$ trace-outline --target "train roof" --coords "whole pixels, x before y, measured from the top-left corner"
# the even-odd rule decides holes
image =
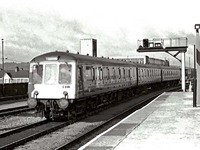
[[[55,52],[51,52],[40,55],[32,59],[31,62],[39,62],[46,61],[47,58],[54,58],[52,57],[58,58],[58,62],[59,61],[74,60],[80,63],[85,63],[89,62],[95,64],[103,64],[105,65],[109,63],[110,64],[124,65],[137,66],[137,64],[133,62],[122,61],[120,60],[110,59],[102,57],[96,57],[84,55],[71,53],[67,52],[59,51],[53,51]]]

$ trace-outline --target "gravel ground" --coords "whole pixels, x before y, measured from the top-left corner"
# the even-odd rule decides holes
[[[53,150],[61,145],[65,143],[67,143],[73,139],[75,139],[79,136],[82,135],[93,128],[102,124],[102,121],[98,121],[100,122],[78,122],[74,124],[70,125],[51,134],[45,136],[41,138],[35,140],[31,142],[29,142],[25,145],[17,148],[14,150],[39,150]]]
[[[19,116],[7,116],[5,117],[0,117],[0,134],[4,133],[16,128],[26,125],[41,121],[42,120],[44,120],[44,118],[39,117],[35,117]]]

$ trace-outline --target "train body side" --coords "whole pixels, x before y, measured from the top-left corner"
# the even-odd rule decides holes
[[[110,90],[117,90],[126,88],[131,87],[151,84],[158,83],[165,81],[178,80],[180,79],[180,69],[176,68],[168,67],[163,67],[152,65],[136,65],[135,63],[129,62],[119,61],[110,59],[95,57],[85,56],[76,54],[61,52],[53,52],[41,56],[34,59],[35,62],[41,62],[39,63],[45,62],[45,57],[60,57],[59,62],[65,62],[70,60],[73,66],[72,71],[73,76],[71,85],[63,85],[61,86],[57,84],[57,86],[45,85],[42,86],[34,85],[38,90],[42,91],[43,88],[47,92],[44,94],[40,93],[39,98],[43,98],[47,97],[52,98],[58,98],[62,96],[63,90],[68,92],[69,99],[76,99],[88,96],[91,96],[95,94],[99,94],[104,93]],[[54,63],[57,61],[46,61],[46,63]],[[32,97],[34,92],[32,91]]]
[[[161,73],[161,68],[160,66],[150,65],[138,65],[138,84],[139,86],[143,85],[147,85],[151,84],[160,83],[162,78]]]
[[[179,81],[181,78],[181,69],[177,67],[168,67],[162,66],[162,82],[171,81]]]
[[[97,58],[93,58],[95,59],[86,60],[81,59],[77,60],[77,67],[78,65],[77,72],[77,94],[78,98],[82,98],[84,97],[91,96],[112,91],[123,89],[125,88],[137,86],[137,73],[136,69],[137,69],[135,64],[106,59],[102,59],[98,60]]]

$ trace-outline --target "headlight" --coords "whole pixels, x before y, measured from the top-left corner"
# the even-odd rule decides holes
[[[27,102],[29,107],[31,108],[35,108],[37,105],[37,100],[33,98],[30,98],[30,100],[29,98]]]
[[[35,95],[37,96],[39,93],[38,91],[35,91],[34,94]]]
[[[63,93],[66,99],[66,96],[68,96],[68,92],[66,91],[63,92]]]
[[[63,98],[61,98],[58,102],[59,107],[62,109],[66,109],[68,107],[69,103],[67,99]]]

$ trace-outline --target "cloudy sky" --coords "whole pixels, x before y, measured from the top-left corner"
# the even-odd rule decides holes
[[[193,64],[193,46],[195,43],[195,33],[194,26],[196,23],[200,23],[199,8],[200,4],[199,0],[115,0],[33,0],[2,0],[0,3],[0,38],[5,40],[5,57],[7,57],[9,61],[25,62],[30,61],[33,57],[46,52],[60,50],[74,52],[80,51],[80,39],[89,38],[93,38],[97,39],[98,45],[98,56],[124,56],[147,55],[151,57],[166,59],[170,59],[171,63],[180,64],[177,60],[173,58],[169,55],[164,53],[139,53],[136,51],[137,47],[137,41],[146,38],[152,39],[155,38],[163,38],[188,37],[188,51],[186,54],[187,65],[188,67],[190,57],[190,64]]]

